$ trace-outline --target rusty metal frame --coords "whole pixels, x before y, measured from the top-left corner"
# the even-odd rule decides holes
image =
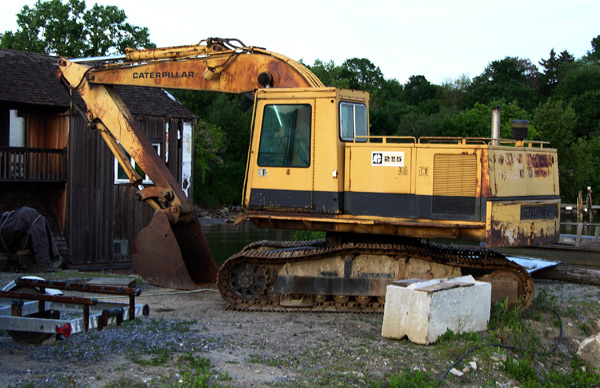
[[[22,331],[58,334],[65,325],[70,325],[72,334],[82,332],[87,332],[91,329],[101,330],[110,325],[119,325],[125,320],[133,320],[137,316],[149,316],[149,305],[135,304],[135,297],[141,295],[141,290],[127,287],[93,285],[77,283],[18,278],[14,282],[16,286],[36,289],[41,293],[29,292],[0,291],[0,329]],[[70,296],[47,294],[45,289],[72,291],[83,294],[89,293],[122,296],[128,296],[128,303],[102,302],[95,298],[90,298],[82,296]],[[78,317],[61,319],[34,317],[32,315],[51,311],[67,312],[70,316],[79,315]]]

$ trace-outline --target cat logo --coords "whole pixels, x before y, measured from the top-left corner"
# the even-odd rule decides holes
[[[372,161],[371,165],[382,165],[383,163],[383,153],[379,152],[372,152]]]

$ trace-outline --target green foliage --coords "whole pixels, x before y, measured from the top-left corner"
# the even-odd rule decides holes
[[[560,307],[554,295],[550,294],[547,290],[541,289],[537,294],[531,306],[524,314],[528,320],[524,322],[517,308],[511,309],[506,301],[492,304],[492,313],[489,328],[496,331],[491,333],[504,342],[511,340],[517,343],[511,353],[521,353],[522,357],[509,356],[504,363],[504,368],[508,376],[519,381],[519,386],[528,388],[557,387],[585,387],[596,386],[600,383],[600,379],[594,372],[590,370],[584,362],[572,355],[570,366],[564,371],[555,370],[545,373],[538,369],[539,356],[548,356],[548,350],[542,352],[540,348],[539,333],[533,330],[531,325],[523,323],[537,316],[537,322],[544,322],[547,316],[542,316],[543,311],[547,313]],[[567,314],[574,317],[580,313],[569,305],[566,310]],[[555,326],[559,326],[560,322],[555,322]]]
[[[563,202],[575,203],[578,190],[583,190],[587,186],[594,186],[594,191],[600,186],[597,172],[600,168],[600,156],[597,138],[592,136],[589,142],[581,133],[580,138],[576,140],[578,115],[572,105],[564,100],[556,99],[550,99],[540,104],[535,111],[533,123],[540,134],[541,139],[549,141],[551,146],[556,148],[558,152],[558,163],[560,178],[560,185]],[[600,90],[595,92],[587,92],[586,94],[595,94],[600,100]]]
[[[342,79],[347,80],[349,89],[353,89],[372,91],[378,89],[384,81],[383,74],[379,68],[366,58],[354,58],[348,59],[341,66],[339,77]]]
[[[532,307],[539,309],[552,309],[556,307],[556,297],[548,292],[547,289],[542,288],[542,289],[536,291],[536,295],[532,303]]]
[[[472,82],[467,100],[470,106],[478,103],[491,104],[493,100],[516,101],[518,105],[527,109],[531,109],[537,105],[536,99],[535,82],[537,69],[533,70],[534,66],[527,60],[511,57],[507,57],[501,60],[491,62],[482,74],[474,78]]]
[[[531,359],[518,359],[510,357],[506,361],[503,366],[509,376],[521,382],[520,386],[526,388],[545,388],[556,387],[585,388],[600,385],[600,378],[593,371],[588,371],[585,364],[576,357],[572,358],[568,373],[562,373],[558,371],[552,371],[547,374],[541,374],[535,369]]]
[[[432,100],[436,95],[438,87],[430,83],[425,77],[421,75],[411,76],[408,81],[404,87],[404,98],[409,105],[421,105],[427,102]]]
[[[442,128],[446,120],[451,120],[458,114],[456,109],[451,107],[445,107],[441,109],[436,113],[430,114],[425,113],[411,106],[400,118],[396,125],[398,129],[392,133],[393,135],[404,136],[425,137],[423,136],[437,136],[442,130]],[[457,136],[455,134],[447,136]]]
[[[548,59],[543,59],[539,62],[544,70],[540,77],[540,94],[545,97],[550,97],[558,84],[563,78],[566,70],[564,64],[572,63],[575,60],[573,56],[565,50],[557,57],[553,48],[549,55],[550,55]]]
[[[147,388],[147,384],[142,381],[129,377],[120,377],[119,379],[104,386],[104,388]]]
[[[223,165],[222,154],[226,141],[226,136],[223,130],[219,127],[215,125],[209,124],[200,119],[198,123],[194,128],[194,182],[201,184],[205,183],[207,174],[213,167]]]
[[[127,18],[124,12],[115,6],[103,6],[96,4],[90,9],[86,10],[85,0],[68,0],[64,3],[60,0],[51,0],[45,1],[37,0],[32,9],[26,4],[17,16],[18,29],[14,32],[8,30],[0,36],[0,47],[10,49],[72,57],[83,57],[107,55],[124,52],[126,47],[141,48],[156,47],[149,39],[149,30],[145,27],[137,27],[125,22]]]
[[[466,101],[471,83],[471,80],[465,75],[463,75],[455,80],[446,82],[442,84],[438,91],[438,97],[442,106],[450,107],[451,106],[462,109],[466,109]]]
[[[169,92],[180,102],[191,110],[200,118],[199,133],[195,135],[196,142],[195,151],[200,160],[195,162],[202,171],[194,171],[195,176],[194,185],[194,202],[204,207],[213,207],[240,203],[246,165],[246,159],[249,147],[251,111],[243,112],[240,108],[240,98],[246,98],[222,93],[173,90]]]
[[[437,135],[444,136],[460,136],[483,137],[489,137],[490,133],[491,111],[491,107],[477,102],[474,107],[465,111],[459,113],[455,116],[446,118],[441,124],[440,129]]]
[[[172,387],[183,388],[203,388],[208,387],[211,375],[210,362],[207,358],[200,357],[196,357],[192,354],[188,354],[180,358],[182,359],[179,361],[184,363],[186,369],[183,373],[181,379],[176,382]]]
[[[576,123],[576,115],[574,110],[571,105],[562,100],[551,99],[539,104],[534,113],[533,124],[540,133],[541,138],[546,141],[550,142],[550,145],[558,150],[559,162],[562,157],[569,146],[575,140],[574,131]]]
[[[520,338],[524,330],[520,315],[518,309],[519,306],[515,306],[511,307],[508,302],[508,299],[503,300],[505,301],[493,303],[492,307],[490,320],[488,324],[489,329],[495,332],[495,336],[501,343],[505,343],[511,340]]]
[[[476,332],[469,332],[458,334],[454,333],[451,329],[448,328],[447,331],[438,338],[438,344],[450,343],[454,342],[458,340],[463,340],[468,342],[477,343],[481,343],[483,339],[480,333]]]
[[[600,136],[600,84],[597,88],[599,89],[587,91],[580,95],[575,96],[570,100],[576,113],[576,124],[574,132],[574,136],[578,138],[592,139]]]
[[[430,376],[429,372],[423,372],[419,370],[410,371],[405,369],[405,370],[398,374],[390,377],[389,384],[389,388],[429,388],[438,387],[437,381]]]
[[[144,366],[157,366],[164,365],[172,356],[172,352],[164,348],[154,349],[154,353],[152,355],[149,359],[143,358],[135,352],[131,352],[130,356],[133,362],[139,365]]]
[[[312,231],[308,230],[296,230],[292,235],[292,240],[295,241],[309,241],[313,240],[322,239],[326,236],[325,232]]]
[[[537,382],[536,372],[532,366],[530,360],[526,359],[517,359],[509,357],[504,364],[505,369],[508,375],[513,378],[518,380],[526,384],[531,384]]]
[[[579,61],[565,66],[566,68],[566,73],[563,79],[558,84],[553,95],[555,97],[568,100],[576,96],[582,95],[586,92],[600,89],[600,64],[589,64]]]
[[[325,62],[317,59],[312,66],[308,66],[313,74],[317,76],[325,86],[335,87],[342,88],[349,88],[349,80],[346,79],[341,75],[342,69],[341,67],[335,65],[334,61]]]
[[[563,158],[559,154],[559,171],[562,172],[560,176],[561,194],[562,198],[569,203],[575,203],[578,191],[583,190],[585,193],[585,188],[591,184],[593,188],[593,192],[597,192],[598,188],[598,172],[600,168],[600,154],[592,152],[599,150],[596,146],[598,141],[589,142],[584,139],[579,139],[568,146]]]

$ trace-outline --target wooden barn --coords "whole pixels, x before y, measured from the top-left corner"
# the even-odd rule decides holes
[[[70,267],[82,269],[127,268],[131,266],[131,250],[134,237],[141,228],[148,224],[153,214],[151,208],[135,199],[135,191],[101,137],[91,129],[75,108],[68,92],[56,77],[57,57],[31,53],[0,49],[0,214],[25,206],[33,208],[46,218],[60,254]],[[194,113],[172,99],[163,89],[122,86],[116,88],[156,149],[186,193],[191,196],[191,179]],[[75,103],[85,109],[80,99],[74,98]]]

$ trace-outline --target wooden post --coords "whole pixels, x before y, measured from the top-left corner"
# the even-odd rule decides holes
[[[583,216],[583,207],[582,192],[581,189],[578,193],[577,202],[577,221],[578,223],[582,222]]]
[[[587,189],[587,196],[586,200],[587,204],[587,208],[589,213],[589,222],[590,224],[593,223],[593,215],[592,196],[592,190],[590,186],[588,186]]]
[[[562,264],[553,267],[547,268],[532,273],[532,277],[537,278],[551,279],[584,284],[600,285],[600,271],[574,267]]]

